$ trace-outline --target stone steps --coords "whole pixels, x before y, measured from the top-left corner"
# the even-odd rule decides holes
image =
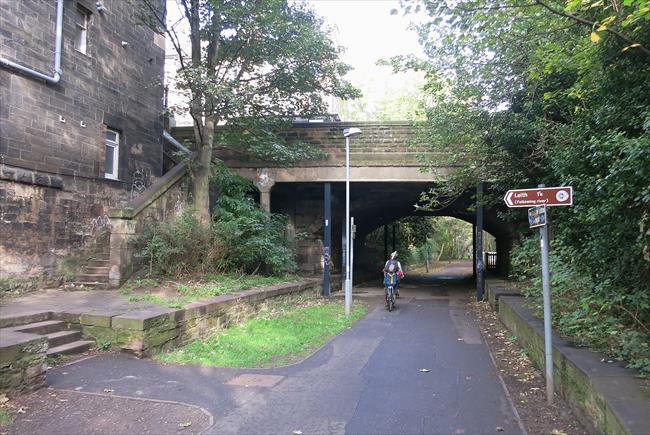
[[[58,332],[66,329],[66,325],[63,321],[55,320],[46,320],[48,321],[43,321],[24,325],[12,328],[14,331],[19,332],[37,334],[42,335],[46,335],[50,333]]]
[[[76,275],[75,285],[82,283],[108,283],[108,273],[100,274],[85,273],[81,273]]]
[[[48,341],[48,345],[47,356],[54,357],[61,355],[71,355],[84,352],[93,347],[94,342],[89,340],[83,340],[81,331],[77,330],[68,329],[68,325],[64,321],[56,320],[47,320],[9,328],[13,332],[36,334],[45,336]]]
[[[109,268],[108,266],[85,266],[87,267],[83,267],[83,274],[102,275],[108,276]]]
[[[84,340],[80,340],[68,343],[51,348],[49,348],[47,352],[47,356],[54,357],[61,355],[72,355],[82,353],[90,349],[94,345],[94,341]]]
[[[59,346],[80,340],[81,338],[81,331],[75,330],[64,330],[47,334],[46,335],[48,341],[50,349]]]

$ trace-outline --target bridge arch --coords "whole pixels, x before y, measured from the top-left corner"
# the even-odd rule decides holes
[[[218,147],[215,151],[215,158],[222,160],[237,173],[253,181],[258,186],[260,204],[269,211],[287,214],[290,218],[290,231],[297,235],[298,262],[303,272],[317,274],[323,270],[323,200],[324,184],[330,183],[332,190],[332,247],[330,253],[334,270],[340,270],[341,242],[345,209],[345,143],[343,129],[357,126],[363,133],[350,141],[351,216],[355,216],[360,241],[374,229],[403,217],[424,214],[414,208],[422,192],[438,183],[444,183],[457,166],[451,163],[447,153],[434,153],[417,143],[419,126],[406,122],[368,123],[329,122],[325,123],[298,123],[280,134],[291,140],[299,140],[321,148],[324,153],[323,159],[298,162],[288,166],[278,165],[250,158],[228,146]],[[506,271],[509,265],[509,254],[514,236],[513,227],[497,218],[497,210],[484,210],[484,228],[496,238],[500,272]],[[454,217],[475,224],[476,218],[471,210],[473,192],[467,192],[443,208],[428,213],[433,215]],[[192,128],[176,128],[173,133],[179,139],[192,139]],[[425,172],[418,157],[420,153],[428,154],[428,160],[438,162]]]

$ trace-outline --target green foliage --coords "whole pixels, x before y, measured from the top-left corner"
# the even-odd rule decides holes
[[[141,234],[135,236],[135,243],[141,246],[140,255],[148,260],[149,275],[185,275],[195,273],[206,273],[215,269],[219,254],[213,243],[213,232],[202,227],[195,217],[191,209],[186,209],[175,218],[163,223],[154,222],[146,226]]]
[[[428,128],[419,142],[429,142],[433,148],[450,152],[452,161],[461,165],[447,184],[429,193],[432,205],[474,186],[477,180],[490,180],[487,204],[502,204],[503,193],[508,189],[530,187],[540,184],[574,186],[575,207],[552,209],[553,285],[558,298],[556,324],[575,340],[608,351],[638,367],[648,358],[639,342],[648,341],[650,278],[650,93],[647,89],[650,72],[650,17],[646,0],[630,0],[613,6],[608,2],[568,1],[562,6],[541,1],[526,3],[508,1],[422,2],[432,19],[419,29],[428,60],[394,59],[394,68],[416,68],[426,72],[429,104],[427,111]],[[514,276],[536,282],[539,260],[535,241],[525,240],[512,257]],[[503,216],[519,222],[525,214],[516,209]]]
[[[470,224],[455,218],[445,217],[416,216],[402,219],[396,222],[396,248],[401,254],[402,262],[412,267],[425,265],[427,256],[431,264],[441,261],[472,258],[472,228]],[[380,252],[383,257],[384,230],[382,226],[366,236],[366,244],[373,252]],[[389,237],[392,242],[392,231],[389,227]],[[490,250],[489,242],[486,242],[486,250]],[[378,257],[377,261],[383,264],[382,259]]]
[[[103,351],[107,351],[111,348],[112,344],[113,343],[109,340],[102,340],[98,345],[99,350]]]
[[[199,340],[171,353],[158,355],[158,359],[168,362],[178,362],[233,367],[255,367],[286,364],[306,355],[323,344],[328,340],[353,324],[367,313],[366,305],[354,304],[350,317],[346,316],[341,304],[322,300],[303,306],[285,306],[270,310],[243,324],[219,332],[205,340]]]
[[[232,175],[226,168],[221,168],[215,182],[220,190],[214,212],[214,221],[206,228],[200,224],[190,209],[186,210],[174,219],[164,223],[153,223],[147,226],[142,233],[135,238],[135,242],[141,246],[140,255],[147,259],[150,275],[185,275],[198,273],[239,272],[246,274],[254,274],[258,272],[273,275],[282,275],[296,269],[294,243],[286,237],[286,217],[268,213],[258,207],[249,195],[253,187],[252,183],[244,178]]]
[[[214,242],[220,251],[229,253],[219,258],[219,270],[232,271],[240,271],[253,274],[260,269],[269,274],[283,274],[296,269],[295,256],[292,241],[286,237],[287,219],[284,215],[270,214],[259,208],[247,194],[253,189],[252,182],[241,177],[231,175],[226,168],[222,168],[215,180],[220,192],[214,211],[215,222],[213,226]]]
[[[2,408],[0,408],[0,428],[8,428],[13,422],[13,417],[6,409]]]
[[[562,333],[570,337],[578,345],[587,346],[621,360],[627,361],[629,367],[640,369],[643,374],[650,373],[650,333],[648,329],[649,321],[650,294],[640,291],[627,292],[625,288],[614,288],[610,280],[594,281],[583,274],[577,272],[580,268],[580,262],[572,254],[572,249],[562,245],[557,239],[551,246],[552,250],[550,257],[551,280],[554,326]],[[538,314],[542,315],[540,266],[539,261],[539,243],[537,237],[526,238],[513,253],[513,263],[514,277],[526,283],[525,294],[533,300]]]

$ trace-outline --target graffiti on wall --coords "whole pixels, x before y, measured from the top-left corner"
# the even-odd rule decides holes
[[[139,167],[137,167],[133,175],[133,179],[131,188],[130,199],[132,199],[138,196],[145,191],[150,184],[150,171]]]

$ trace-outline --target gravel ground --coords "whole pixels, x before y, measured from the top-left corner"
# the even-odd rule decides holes
[[[546,399],[545,380],[541,372],[535,368],[530,360],[510,332],[505,328],[496,314],[487,302],[471,302],[470,305],[480,323],[481,332],[494,358],[498,370],[505,383],[524,426],[530,435],[544,434],[561,435],[586,435],[590,433],[577,419],[563,399],[556,394],[553,405],[548,405]]]
[[[198,407],[177,403],[59,390],[46,388],[7,403],[4,408],[13,418],[13,423],[7,426],[0,426],[0,433],[15,434],[148,434],[195,434],[207,429],[211,424],[211,416]]]

